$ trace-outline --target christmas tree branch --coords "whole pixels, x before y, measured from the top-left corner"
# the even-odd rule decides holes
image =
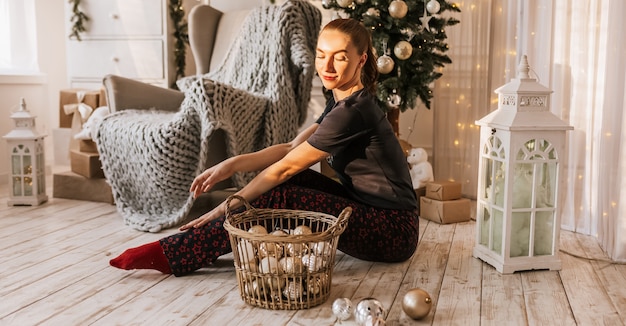
[[[418,99],[429,109],[433,94],[430,88],[433,82],[443,75],[438,70],[453,61],[445,54],[448,50],[446,28],[458,24],[459,20],[453,17],[442,17],[443,12],[461,12],[457,4],[441,0],[322,0],[324,8],[337,10],[343,12],[345,16],[359,20],[371,30],[373,44],[378,55],[378,67],[380,73],[377,86],[377,100],[384,110],[395,109],[402,111],[415,108]]]

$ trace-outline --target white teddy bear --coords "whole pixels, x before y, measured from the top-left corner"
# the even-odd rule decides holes
[[[433,170],[431,164],[427,161],[428,155],[426,151],[422,148],[412,148],[409,152],[407,157],[407,161],[410,166],[410,174],[412,182],[414,189],[417,189],[426,186],[427,183],[434,181]]]

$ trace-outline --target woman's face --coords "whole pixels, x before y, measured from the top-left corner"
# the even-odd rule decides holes
[[[366,58],[366,54],[359,54],[357,50],[350,41],[350,37],[342,32],[335,30],[325,30],[319,35],[317,46],[315,63],[317,72],[325,88],[337,91],[348,92],[355,88],[362,88],[362,84],[360,78],[361,72],[361,68]]]

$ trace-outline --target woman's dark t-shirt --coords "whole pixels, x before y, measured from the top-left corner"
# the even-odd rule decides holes
[[[328,161],[342,183],[354,198],[361,202],[375,207],[391,209],[411,210],[417,208],[416,195],[412,185],[406,157],[383,111],[378,107],[373,96],[362,89],[336,103],[331,97],[324,112],[317,121],[319,126],[314,134],[307,140],[309,144],[318,149],[330,154]]]

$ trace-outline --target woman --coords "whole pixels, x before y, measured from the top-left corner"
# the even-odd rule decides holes
[[[336,216],[349,205],[353,210],[346,229],[339,239],[338,249],[349,255],[366,260],[388,262],[403,261],[411,257],[417,247],[418,231],[417,203],[405,156],[382,110],[377,106],[374,95],[378,73],[369,32],[359,21],[351,19],[338,19],[332,21],[323,28],[318,39],[315,63],[317,72],[325,88],[332,91],[333,95],[321,117],[289,143],[275,145],[259,151],[230,158],[206,170],[195,178],[190,189],[194,196],[210,190],[214,184],[231,176],[237,171],[262,171],[247,185],[236,193],[258,208],[278,208],[317,211]],[[129,249],[110,262],[112,266],[124,269],[155,269],[167,274],[181,276],[211,264],[220,256],[231,252],[228,234],[223,225],[226,206],[225,201],[209,212],[181,227],[182,232],[136,248]],[[337,182],[307,168],[326,159],[342,183]],[[231,209],[243,205],[237,200],[231,200]]]

